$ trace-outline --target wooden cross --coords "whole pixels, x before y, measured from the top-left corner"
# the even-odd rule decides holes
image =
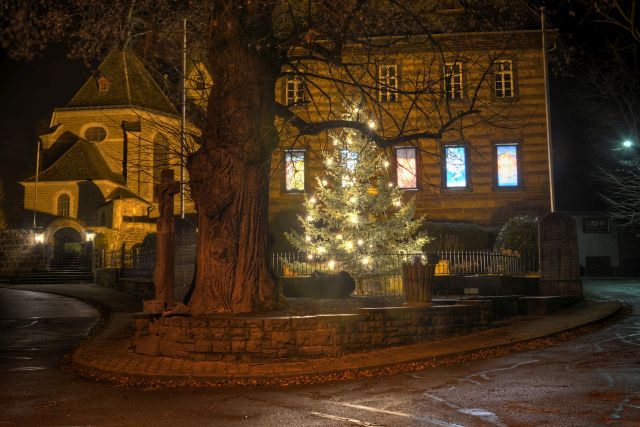
[[[174,171],[171,169],[164,169],[161,173],[161,183],[154,185],[154,200],[159,203],[159,212],[160,216],[157,221],[156,256],[154,274],[155,298],[162,306],[166,308],[173,305],[174,281],[174,260],[175,220],[173,215],[174,211],[174,195],[180,192],[180,183],[174,180]]]
[[[174,211],[174,205],[173,201],[174,195],[180,192],[180,183],[174,180],[174,173],[173,169],[163,169],[161,172],[161,179],[160,183],[154,185],[154,201],[159,202],[159,213],[161,219],[172,218]]]

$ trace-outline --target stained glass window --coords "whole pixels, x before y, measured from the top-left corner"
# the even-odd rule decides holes
[[[290,150],[285,152],[285,190],[292,192],[303,192],[305,187],[305,170],[304,172],[305,164],[305,150]]]
[[[496,145],[497,171],[497,182],[499,187],[513,187],[519,185],[518,166],[518,147],[515,145]]]
[[[514,96],[513,85],[513,68],[512,61],[508,60],[503,60],[495,63],[495,71],[494,75],[495,85],[495,96],[498,98],[509,98]]]
[[[447,146],[445,149],[445,172],[446,188],[462,188],[467,187],[466,153],[466,148],[463,146]]]
[[[345,169],[343,173],[342,180],[342,187],[347,187],[352,186],[354,182],[354,178],[353,176],[357,165],[358,157],[358,153],[344,149],[341,152],[342,163]]]
[[[413,189],[417,188],[417,148],[409,147],[396,148],[396,155],[397,163],[396,167],[397,183],[398,188],[405,189]]]

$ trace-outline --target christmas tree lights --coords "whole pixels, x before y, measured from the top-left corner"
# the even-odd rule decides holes
[[[389,254],[413,254],[421,252],[421,248],[430,239],[418,233],[424,217],[414,219],[415,207],[414,199],[404,200],[403,191],[394,185],[388,155],[365,135],[354,129],[342,129],[329,134],[333,141],[333,150],[323,152],[325,169],[316,179],[316,190],[305,196],[304,206],[305,212],[299,218],[303,232],[286,233],[286,237],[296,249],[307,254],[309,260],[314,260],[317,269],[332,270],[345,270],[357,278],[374,270],[381,273],[397,263],[390,261]],[[350,107],[344,119],[368,124],[371,129],[376,129],[376,123],[364,115],[362,108]]]

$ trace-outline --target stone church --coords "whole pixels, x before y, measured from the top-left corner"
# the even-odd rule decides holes
[[[53,111],[48,132],[40,136],[42,149],[40,174],[24,181],[24,209],[28,212],[36,211],[38,226],[44,226],[44,240],[53,244],[57,237],[69,241],[83,241],[98,233],[107,233],[113,245],[119,247],[123,241],[129,247],[142,241],[145,235],[155,230],[155,219],[158,215],[153,195],[153,185],[159,181],[161,168],[175,168],[175,176],[179,177],[180,119],[178,112],[139,58],[130,50],[114,49],[109,53],[92,77],[88,79],[68,104]],[[194,212],[193,203],[186,199],[186,212]]]

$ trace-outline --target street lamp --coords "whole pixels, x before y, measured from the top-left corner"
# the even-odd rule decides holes
[[[623,147],[626,148],[630,148],[634,145],[632,141],[628,139],[622,142]]]

